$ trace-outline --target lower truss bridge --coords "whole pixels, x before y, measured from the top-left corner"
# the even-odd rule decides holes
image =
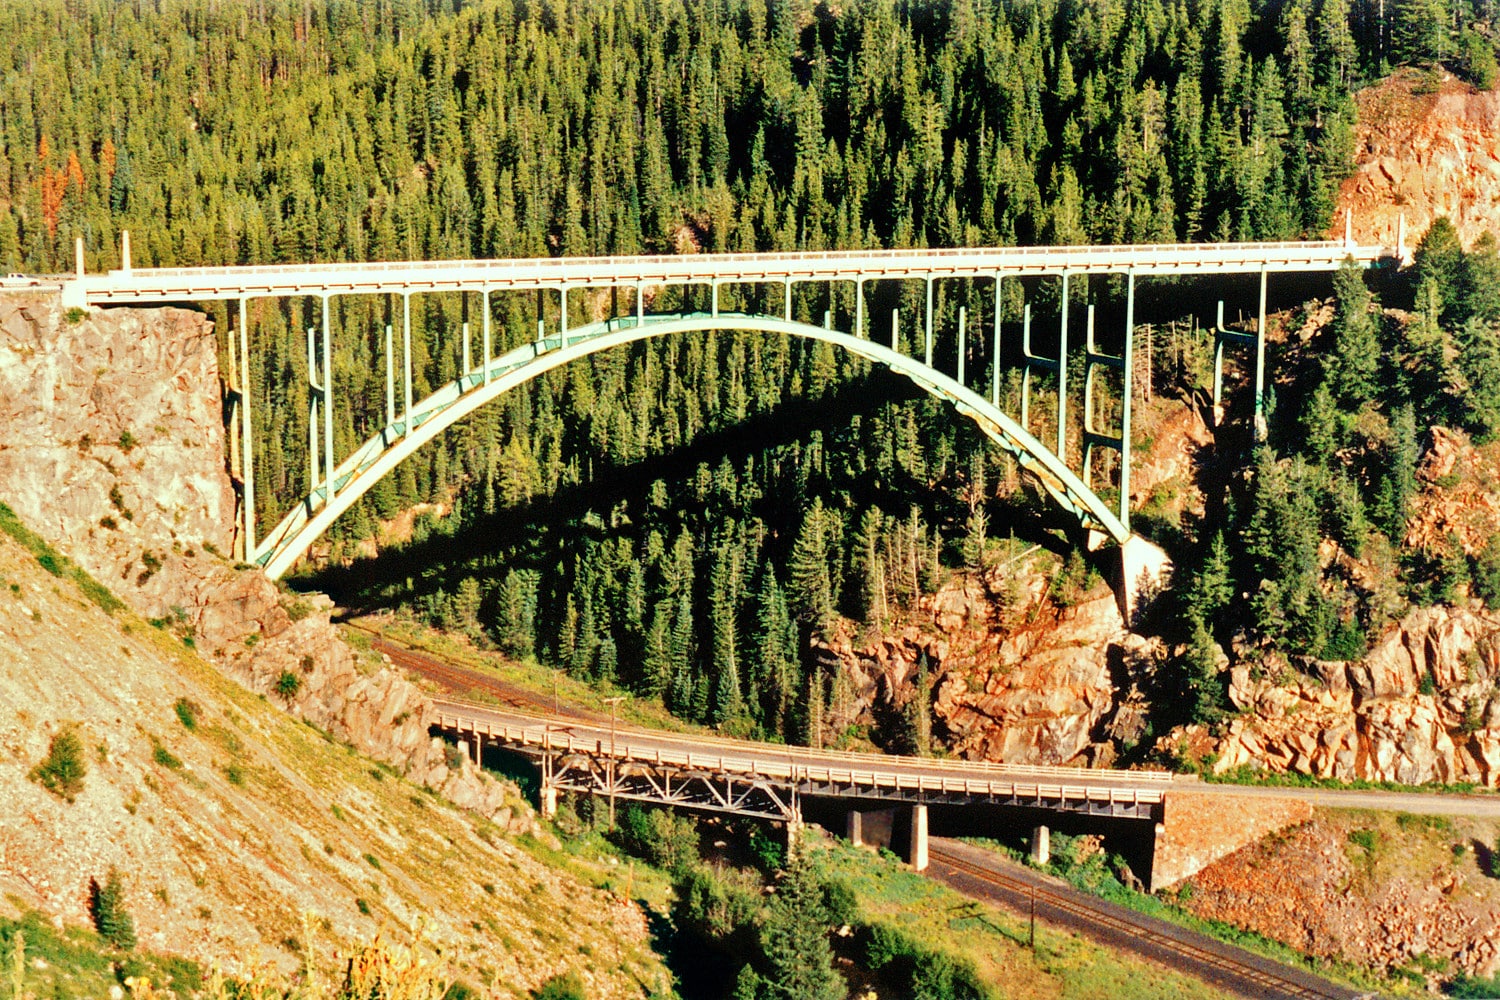
[[[909,862],[920,871],[927,866],[928,806],[1002,806],[1082,817],[1160,822],[1172,776],[1165,771],[1089,772],[1071,768],[1009,765],[845,752],[641,730],[569,717],[550,717],[448,701],[436,702],[435,726],[468,744],[477,760],[486,747],[502,747],[533,759],[541,773],[541,804],[544,815],[554,814],[559,790],[607,798],[612,822],[616,799],[765,819],[786,824],[790,835],[802,824],[804,807],[845,812],[847,833],[854,842],[889,840],[895,828],[905,827]]]

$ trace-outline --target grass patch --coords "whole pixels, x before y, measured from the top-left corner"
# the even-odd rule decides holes
[[[164,745],[153,738],[153,745],[152,760],[159,765],[174,770],[181,769],[183,765],[182,761],[178,758]]]
[[[1256,770],[1246,764],[1220,774],[1214,774],[1206,769],[1198,770],[1203,781],[1210,783],[1278,787],[1312,788],[1334,790],[1379,791],[1437,794],[1493,794],[1493,789],[1471,783],[1409,785],[1392,782],[1369,781],[1362,779],[1344,780],[1318,777],[1299,773],[1274,773]]]
[[[39,914],[30,911],[19,919],[0,918],[0,962],[7,969],[2,993],[8,998],[17,946],[21,945],[23,956],[21,977],[23,994],[35,997],[106,997],[125,977],[149,978],[155,986],[165,984],[173,996],[188,996],[204,988],[205,976],[199,965],[186,959],[138,951],[123,958],[110,950],[94,932],[81,928],[56,929]]]
[[[0,501],[0,530],[9,535],[31,554],[44,569],[55,577],[70,579],[87,598],[110,615],[124,609],[124,603],[69,559],[59,553],[44,540],[25,526],[10,507]]]

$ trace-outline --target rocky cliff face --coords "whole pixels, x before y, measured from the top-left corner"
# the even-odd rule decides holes
[[[1206,743],[1217,756],[1214,769],[1220,773],[1244,766],[1347,780],[1357,779],[1408,784],[1469,782],[1500,788],[1500,615],[1466,608],[1414,609],[1359,662],[1337,662],[1302,659],[1292,662],[1273,653],[1256,670],[1242,663],[1231,670],[1230,698],[1245,713],[1231,721],[1223,735]],[[1168,743],[1197,742],[1202,748],[1206,734],[1196,727],[1168,739]]]
[[[1446,73],[1437,93],[1418,93],[1420,74],[1409,70],[1357,95],[1358,111],[1356,171],[1341,187],[1335,235],[1342,236],[1343,208],[1351,210],[1356,240],[1396,246],[1401,216],[1405,216],[1408,251],[1438,216],[1448,216],[1467,246],[1487,230],[1500,234],[1500,92],[1477,92]]]
[[[1007,584],[1000,571],[955,576],[935,595],[924,598],[919,609],[927,621],[858,648],[846,638],[826,643],[820,652],[839,672],[844,693],[830,704],[830,727],[837,732],[851,723],[872,723],[877,731],[890,731],[914,696],[921,658],[926,656],[937,739],[967,758],[1046,764],[1112,759],[1103,729],[1118,703],[1116,674],[1123,672],[1127,636],[1114,594],[1101,584],[1069,608],[1058,608],[1046,598],[1047,578],[1042,572],[1008,567],[1015,582]],[[1012,602],[1008,608],[995,596],[1008,585]]]
[[[330,624],[327,602],[291,599],[258,571],[235,567],[227,558],[234,542],[236,499],[226,467],[222,396],[215,335],[206,317],[183,309],[96,311],[72,324],[54,295],[0,295],[0,500],[139,612],[183,634],[225,671],[259,692],[270,694],[282,673],[291,672],[303,682],[289,707],[320,727],[428,784],[453,801],[528,830],[535,821],[507,807],[505,787],[480,773],[447,767],[442,745],[428,737],[431,702],[395,670],[379,663],[360,662]]]

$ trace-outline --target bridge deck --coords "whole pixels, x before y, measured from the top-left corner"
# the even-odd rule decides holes
[[[446,701],[436,703],[439,728],[483,738],[535,756],[605,760],[638,765],[643,769],[737,778],[804,795],[933,803],[988,802],[1137,818],[1154,816],[1174,778],[1167,772],[1091,772],[1073,768],[1025,766],[841,752],[622,728],[615,729],[573,719],[553,720],[504,709],[492,709]],[[632,797],[653,798],[649,790]]]
[[[365,294],[710,283],[949,278],[1086,273],[1208,274],[1335,270],[1348,257],[1367,265],[1395,256],[1390,248],[1332,241],[1209,244],[915,249],[771,253],[345,263],[120,270],[68,279],[71,295],[93,305],[268,296]]]

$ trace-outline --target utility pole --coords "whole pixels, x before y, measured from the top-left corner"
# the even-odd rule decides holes
[[[619,703],[623,700],[623,696],[613,696],[604,700],[609,704],[611,713],[610,722],[610,754],[608,762],[609,814],[609,831],[615,831],[616,807],[615,801],[616,795],[615,783],[616,767],[616,710]]]
[[[1036,909],[1036,889],[1035,885],[1031,885],[1030,890],[1030,915],[1029,946],[1032,951],[1035,951]]]

